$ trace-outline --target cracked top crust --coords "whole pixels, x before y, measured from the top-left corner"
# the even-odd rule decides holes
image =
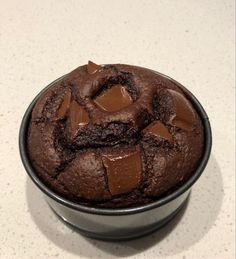
[[[110,208],[135,206],[151,202],[158,198],[172,191],[186,181],[196,168],[203,151],[204,139],[202,122],[194,108],[181,89],[171,81],[153,71],[143,68],[127,65],[116,64],[112,65],[98,65],[90,61],[87,65],[79,67],[55,83],[41,95],[33,110],[28,132],[28,151],[32,164],[42,181],[56,192],[69,199],[84,205]]]

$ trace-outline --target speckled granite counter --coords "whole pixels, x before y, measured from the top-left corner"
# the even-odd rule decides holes
[[[235,196],[235,164],[234,160],[235,128],[233,109],[235,104],[234,21],[234,1],[173,1],[169,2],[157,1],[94,1],[81,1],[2,1],[0,9],[0,96],[1,100],[0,125],[0,218],[1,222],[0,241],[0,257],[5,259],[24,258],[113,258],[121,257],[136,258],[227,258],[234,258],[235,218],[234,210]],[[193,190],[188,204],[170,224],[158,232],[142,239],[120,243],[108,243],[87,239],[61,223],[49,208],[39,192],[27,177],[19,157],[18,146],[18,132],[21,119],[26,108],[34,96],[47,84],[81,64],[85,64],[89,58],[98,63],[128,63],[148,67],[173,77],[191,90],[203,104],[211,120],[214,140],[212,154],[207,168]]]

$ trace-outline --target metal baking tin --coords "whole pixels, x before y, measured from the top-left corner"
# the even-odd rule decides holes
[[[190,178],[180,187],[171,193],[151,203],[141,206],[128,208],[110,209],[91,207],[78,204],[63,197],[52,190],[41,181],[31,164],[27,151],[27,133],[33,107],[42,94],[46,90],[56,82],[62,78],[62,77],[53,82],[45,88],[36,96],[27,109],[21,122],[19,137],[19,145],[21,158],[25,168],[29,176],[37,187],[43,192],[48,203],[55,213],[66,222],[78,229],[80,233],[93,238],[108,240],[123,240],[135,238],[148,234],[161,227],[172,219],[182,207],[188,196],[193,185],[204,171],[210,155],[212,143],[212,136],[211,129],[208,117],[202,106],[194,95],[179,83],[169,77],[157,72],[154,72],[172,81],[184,91],[187,97],[195,108],[202,120],[204,128],[205,138],[204,152],[197,168]]]

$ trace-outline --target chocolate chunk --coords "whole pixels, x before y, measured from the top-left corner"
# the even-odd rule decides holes
[[[115,85],[101,94],[102,95],[97,96],[94,101],[98,106],[104,110],[109,112],[113,112],[118,111],[130,105],[133,101],[131,97],[124,87],[120,85]]]
[[[71,92],[69,89],[69,92],[68,90],[64,96],[63,100],[58,110],[57,114],[57,118],[59,119],[63,119],[68,109],[69,109],[71,97]]]
[[[172,136],[169,132],[165,125],[163,124],[159,121],[154,121],[143,130],[143,133],[149,135],[153,135],[155,137],[160,138],[166,140],[170,142],[172,142]]]
[[[89,74],[93,74],[97,72],[101,67],[101,66],[94,63],[90,61],[88,61],[87,70]]]
[[[88,113],[84,110],[82,106],[77,103],[77,102],[73,100],[70,105],[70,110],[69,114],[70,118],[71,126],[72,135],[75,135],[81,127],[82,127],[88,124],[89,122],[89,118]]]
[[[138,187],[141,178],[142,172],[142,166],[141,161],[140,150],[138,146],[135,150],[131,151],[124,151],[124,150],[114,153],[106,154],[102,154],[102,160],[107,172],[108,180],[108,186],[110,191],[112,195],[115,195],[129,192]]]
[[[176,126],[187,131],[192,131],[195,119],[195,116],[194,111],[189,101],[181,94],[173,90],[169,89],[168,90],[173,98],[174,106],[175,110],[175,114],[172,115],[169,121],[170,124],[174,126]]]

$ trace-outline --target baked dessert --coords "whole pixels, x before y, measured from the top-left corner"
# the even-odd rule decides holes
[[[28,131],[27,147],[30,159],[36,172],[43,182],[53,190],[62,196],[83,205],[109,208],[128,207],[149,203],[172,191],[189,178],[196,168],[203,152],[204,140],[204,134],[201,119],[183,91],[174,83],[163,76],[145,68],[119,64],[111,65],[98,65],[89,61],[87,65],[81,66],[52,84],[40,97],[33,109]]]

